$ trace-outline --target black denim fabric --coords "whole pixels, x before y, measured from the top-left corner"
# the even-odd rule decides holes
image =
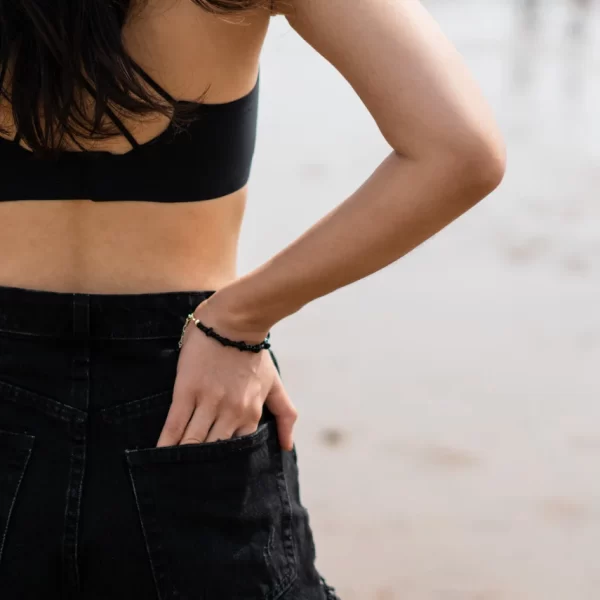
[[[336,595],[315,570],[315,551],[308,515],[300,500],[296,451],[286,453],[279,448],[274,419],[266,410],[258,430],[251,435],[214,443],[155,448],[171,402],[179,350],[177,344],[184,319],[210,292],[105,295],[60,293],[0,287],[0,598],[6,600],[335,600]]]

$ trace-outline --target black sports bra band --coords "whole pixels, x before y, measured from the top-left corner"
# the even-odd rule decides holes
[[[69,140],[68,148],[60,148],[53,160],[22,145],[24,136],[17,130],[15,140],[0,138],[0,162],[3,166],[0,201],[43,200],[137,201],[167,203],[195,202],[225,197],[243,188],[248,181],[255,147],[258,110],[258,80],[249,94],[229,102],[210,104],[177,100],[174,109],[183,104],[190,117],[181,128],[171,124],[160,134],[148,142],[139,143],[126,126],[127,122],[115,105],[109,104],[102,116],[113,121],[113,127],[131,144],[132,150],[115,154],[108,149],[82,148],[83,139]],[[159,102],[172,99],[159,85],[153,85],[152,78],[132,66],[135,76]],[[76,84],[88,93],[92,100],[100,96],[93,84],[82,75]],[[70,138],[71,131],[63,134]]]

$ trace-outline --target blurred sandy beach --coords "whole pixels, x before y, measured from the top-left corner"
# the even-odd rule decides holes
[[[600,598],[600,112],[600,3],[593,0],[429,0],[425,3],[464,55],[496,111],[508,143],[509,165],[503,187],[448,229],[387,270],[314,303],[276,327],[273,339],[286,386],[301,412],[297,433],[304,501],[312,513],[320,569],[344,600],[592,600]],[[268,258],[350,194],[389,152],[373,121],[345,81],[280,19],[275,19],[262,61],[259,140],[240,257],[244,272]]]

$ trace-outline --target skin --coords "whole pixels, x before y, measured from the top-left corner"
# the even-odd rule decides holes
[[[299,238],[259,268],[241,278],[236,275],[235,259],[246,190],[216,201],[166,206],[135,203],[92,205],[88,202],[0,203],[0,253],[13,257],[0,266],[0,284],[86,292],[133,292],[215,288],[217,292],[194,311],[198,318],[226,337],[258,343],[274,325],[312,301],[379,270],[399,259],[480,201],[499,185],[505,170],[505,148],[491,112],[458,53],[417,0],[289,0],[287,18],[297,33],[337,68],[363,100],[390,146],[390,154],[360,188]],[[282,448],[291,450],[297,413],[267,353],[251,354],[224,347],[191,326],[186,333],[175,380],[172,405],[157,446],[207,442],[255,432],[265,403],[276,416]],[[125,31],[130,51],[175,97],[190,98],[212,84],[208,102],[228,101],[247,92],[253,86],[268,19],[261,10],[247,15],[244,26],[226,23],[181,0],[161,6],[156,0]],[[149,139],[162,129],[166,123],[144,122],[133,129],[138,139]],[[127,151],[127,143],[115,139],[113,151]]]

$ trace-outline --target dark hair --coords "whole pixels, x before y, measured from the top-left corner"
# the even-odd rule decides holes
[[[67,139],[103,139],[120,133],[104,118],[112,110],[120,114],[140,116],[151,113],[165,114],[177,121],[186,118],[184,114],[173,114],[173,107],[147,89],[136,74],[136,66],[125,50],[122,40],[122,29],[133,8],[134,0],[0,0],[0,98],[10,102],[14,121],[19,135],[34,152],[47,153],[63,148]],[[215,13],[233,13],[261,7],[273,8],[269,0],[193,0],[198,6]],[[93,115],[89,101],[93,100]]]

